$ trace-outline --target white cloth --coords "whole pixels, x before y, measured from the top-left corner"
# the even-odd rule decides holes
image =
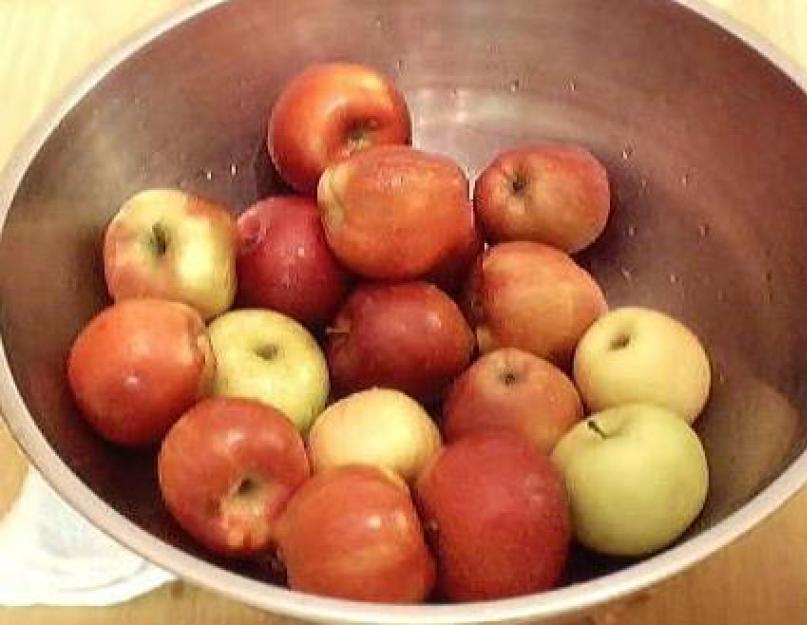
[[[149,591],[173,579],[170,574],[154,566],[122,547],[93,526],[60,499],[38,473],[30,469],[17,500],[0,522],[0,605],[11,606],[45,605],[58,606],[101,606],[122,602]]]

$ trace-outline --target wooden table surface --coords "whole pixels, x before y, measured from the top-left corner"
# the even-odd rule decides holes
[[[803,492],[754,531],[700,565],[631,600],[599,610],[583,622],[615,624],[698,625],[728,623],[735,625],[807,623],[807,492]],[[188,0],[0,0],[0,168],[17,142],[46,106],[91,64],[122,39],[180,6],[188,4]],[[0,625],[136,624],[150,625],[190,623],[197,625],[284,625],[294,621],[259,612],[179,582],[122,605],[109,608],[0,608]],[[709,0],[714,4],[764,35],[807,68],[807,0]],[[14,496],[26,465],[5,433],[0,428],[0,516]]]

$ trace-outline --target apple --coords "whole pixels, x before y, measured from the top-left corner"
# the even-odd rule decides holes
[[[593,412],[628,403],[647,402],[667,407],[692,423],[703,410],[709,395],[711,376],[709,359],[703,345],[695,334],[683,324],[665,313],[642,307],[626,307],[611,311],[596,321],[583,336],[577,348],[574,359],[574,377],[584,401]]]
[[[443,597],[451,601],[481,601],[533,593],[549,589],[558,584],[564,571],[571,536],[568,503],[561,476],[546,455],[539,452],[525,437],[508,430],[492,430],[473,433],[446,446],[421,475],[416,485],[416,494],[427,535],[436,553],[438,588]]]
[[[71,345],[67,366],[69,384],[83,417],[101,436],[114,443],[129,446],[147,445],[159,441],[177,419],[208,391],[215,371],[215,361],[203,320],[196,310],[182,303],[150,299],[127,299],[104,309],[85,326]]]
[[[482,356],[454,382],[444,402],[442,428],[449,443],[470,433],[485,429],[506,428],[522,433],[542,452],[549,453],[561,437],[583,417],[582,403],[575,386],[565,373],[547,361],[515,348],[502,348]]]
[[[469,318],[475,330],[480,350],[484,353],[502,347],[516,347],[563,366],[570,363],[577,343],[591,324],[607,310],[605,298],[600,288],[591,275],[579,266],[565,253],[549,246],[533,242],[520,241],[502,243],[489,248],[479,259],[472,270],[466,286],[465,303]]]
[[[457,305],[448,296],[433,285],[421,281],[396,284],[363,284],[350,295],[329,329],[326,350],[328,362],[335,390],[340,395],[374,387],[385,387],[400,390],[425,403],[438,399],[443,389],[469,365],[474,347],[473,335]]]
[[[280,410],[303,432],[307,430],[313,420],[324,408],[329,392],[329,376],[326,361],[314,337],[300,324],[289,317],[273,311],[253,309],[243,309],[225,313],[209,325],[210,340],[218,363],[213,385],[213,395],[225,397],[237,397],[256,400]]]
[[[543,145],[519,147],[499,154],[485,169],[476,181],[474,192],[474,203],[479,219],[488,238],[493,241],[530,240],[556,247],[568,253],[578,252],[590,245],[604,230],[610,211],[610,194],[606,169],[586,148],[574,145]]]
[[[221,555],[239,557],[255,555],[272,547],[274,525],[293,493],[311,475],[302,437],[284,415],[273,408],[254,401],[228,398],[210,398],[196,404],[175,423],[163,441],[158,458],[159,487],[164,501],[171,514],[186,531],[209,550]]]
[[[444,260],[424,276],[423,280],[434,284],[447,293],[454,294],[460,291],[474,262],[484,249],[484,241],[481,233],[475,222],[473,207],[469,204],[466,214],[464,232],[459,241],[456,248],[447,255]]]
[[[658,551],[676,540],[700,513],[705,501],[708,485],[707,459],[698,436],[684,420],[668,409],[650,404],[628,404],[597,413],[576,426],[564,436],[553,451],[552,459],[563,473],[570,498],[575,536],[581,544],[600,553],[617,556],[640,556]]]
[[[317,418],[308,435],[308,451],[314,471],[320,471],[347,464],[369,464],[386,468],[396,473],[406,481],[413,482],[431,459],[441,448],[441,439],[439,430],[423,407],[403,393],[389,389],[372,389],[353,394],[331,405]]]
[[[348,289],[348,274],[340,265],[327,245],[316,202],[308,198],[289,196],[280,196],[261,201],[243,213],[238,220],[239,243],[237,261],[239,301],[247,307],[269,308],[285,314],[310,327],[319,328],[332,318],[345,297]]]
[[[445,157],[426,153],[403,146],[382,146],[363,151],[327,169],[320,179],[317,195],[327,239],[336,256],[349,269],[367,278],[403,281],[421,277],[438,268],[468,240],[468,180],[457,164]]]
[[[106,228],[103,248],[104,270],[109,293],[114,301],[132,298],[157,298],[183,302],[197,309],[206,320],[231,308],[236,292],[236,249],[237,241],[235,220],[224,206],[178,190],[154,189],[138,193],[125,203]]]
[[[411,137],[411,123],[408,109],[403,96],[389,79],[375,69],[363,65],[344,63],[325,63],[311,66],[295,77],[286,85],[275,103],[269,120],[267,143],[270,156],[282,178],[297,191],[304,194],[314,194],[321,174],[327,167],[371,146],[390,144],[409,144]]]
[[[393,603],[418,603],[426,599],[432,590],[435,573],[434,561],[426,545],[419,520],[406,485],[379,468],[366,465],[350,465],[333,468],[316,474],[294,494],[277,526],[278,553],[286,568],[289,586],[293,589],[316,594],[354,600]]]

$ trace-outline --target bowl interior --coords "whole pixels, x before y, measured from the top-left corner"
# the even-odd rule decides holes
[[[99,246],[105,224],[129,195],[145,187],[175,186],[226,201],[238,213],[258,198],[284,190],[265,153],[266,117],[283,82],[310,63],[328,59],[369,63],[390,74],[406,93],[413,114],[415,145],[456,157],[472,178],[500,148],[533,142],[564,141],[587,144],[607,165],[614,194],[613,214],[604,236],[579,259],[601,281],[611,305],[634,304],[660,308],[685,321],[703,338],[713,359],[715,383],[707,411],[698,423],[712,467],[709,504],[689,535],[702,532],[745,504],[804,449],[806,395],[801,373],[807,368],[807,325],[802,321],[807,298],[807,185],[804,140],[807,135],[807,98],[781,71],[738,40],[683,6],[654,0],[549,0],[463,1],[236,0],[201,15],[156,39],[113,70],[61,121],[29,166],[7,215],[0,242],[0,331],[13,376],[33,420],[63,461],[106,503],[158,538],[208,560],[171,521],[158,499],[153,451],[126,452],[100,442],[77,416],[63,375],[67,350],[82,325],[106,303]],[[577,555],[569,572],[576,582],[632,564]],[[221,565],[261,579],[273,579],[270,565]]]

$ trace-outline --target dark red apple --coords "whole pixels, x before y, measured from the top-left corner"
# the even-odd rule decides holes
[[[310,327],[320,327],[333,317],[347,293],[349,280],[348,274],[337,261],[326,242],[317,205],[312,199],[292,196],[280,196],[261,201],[243,213],[238,220],[239,243],[237,261],[239,299],[242,304],[252,307],[268,308],[287,315]]]
[[[178,523],[192,536],[212,552],[228,556],[250,556],[272,548],[274,524],[293,493],[311,475],[302,437],[286,416],[270,406],[249,400],[229,398],[215,398],[202,401],[185,413],[171,429],[163,441],[158,460],[159,485],[165,504]]]
[[[576,345],[589,326],[607,310],[605,298],[599,286],[589,273],[575,263],[567,254],[549,246],[533,242],[520,241],[499,244],[487,250],[479,259],[471,272],[466,288],[465,305],[472,325],[475,329],[480,350],[484,353],[502,347],[516,347],[563,366],[570,364]]]
[[[434,582],[434,562],[425,543],[421,526],[406,485],[391,474],[369,465],[348,465],[327,470],[314,476],[293,496],[280,520],[277,530],[279,554],[286,567],[290,588],[306,592],[354,600],[394,603],[421,603],[431,592]]]
[[[592,243],[604,230],[610,211],[610,194],[606,169],[587,149],[574,145],[547,145],[515,148],[500,154],[482,173],[475,183],[474,204],[486,234],[491,241],[529,240],[551,245],[569,253],[578,252]]]
[[[442,428],[447,441],[454,441],[470,433],[482,430],[502,428],[511,429],[524,435],[541,451],[548,454],[563,435],[583,417],[582,402],[574,385],[567,375],[547,361],[516,348],[502,348],[482,356],[454,382],[444,402]]]
[[[421,476],[417,484],[417,498],[427,535],[437,557],[437,586],[443,597],[452,601],[470,601],[489,600],[533,593],[549,589],[558,584],[564,571],[571,535],[569,505],[562,479],[547,456],[539,452],[525,437],[510,431],[501,430],[473,433],[446,447]]]
[[[424,276],[436,270],[461,248],[468,239],[468,180],[457,164],[445,157],[426,153],[402,146],[382,146],[363,151],[327,169],[321,177],[317,195],[328,242],[337,257],[349,269],[367,278],[397,280],[410,280]]]
[[[289,81],[274,104],[268,126],[268,151],[280,175],[298,192],[310,195],[315,194],[320,176],[327,167],[371,146],[389,144],[409,144],[411,136],[411,121],[405,100],[390,80],[375,69],[362,65],[343,63],[326,63],[311,66]]]
[[[110,441],[127,446],[145,445],[159,441],[177,419],[207,392],[215,372],[215,360],[203,320],[196,310],[182,303],[150,299],[127,299],[105,309],[89,322],[74,341],[68,359],[68,379],[82,415],[97,432]]]
[[[340,395],[374,387],[385,387],[399,390],[427,404],[438,398],[444,388],[469,365],[474,347],[473,335],[457,305],[443,292],[433,285],[422,282],[395,284],[366,284],[359,287],[350,295],[329,329],[326,351],[333,387]]]

